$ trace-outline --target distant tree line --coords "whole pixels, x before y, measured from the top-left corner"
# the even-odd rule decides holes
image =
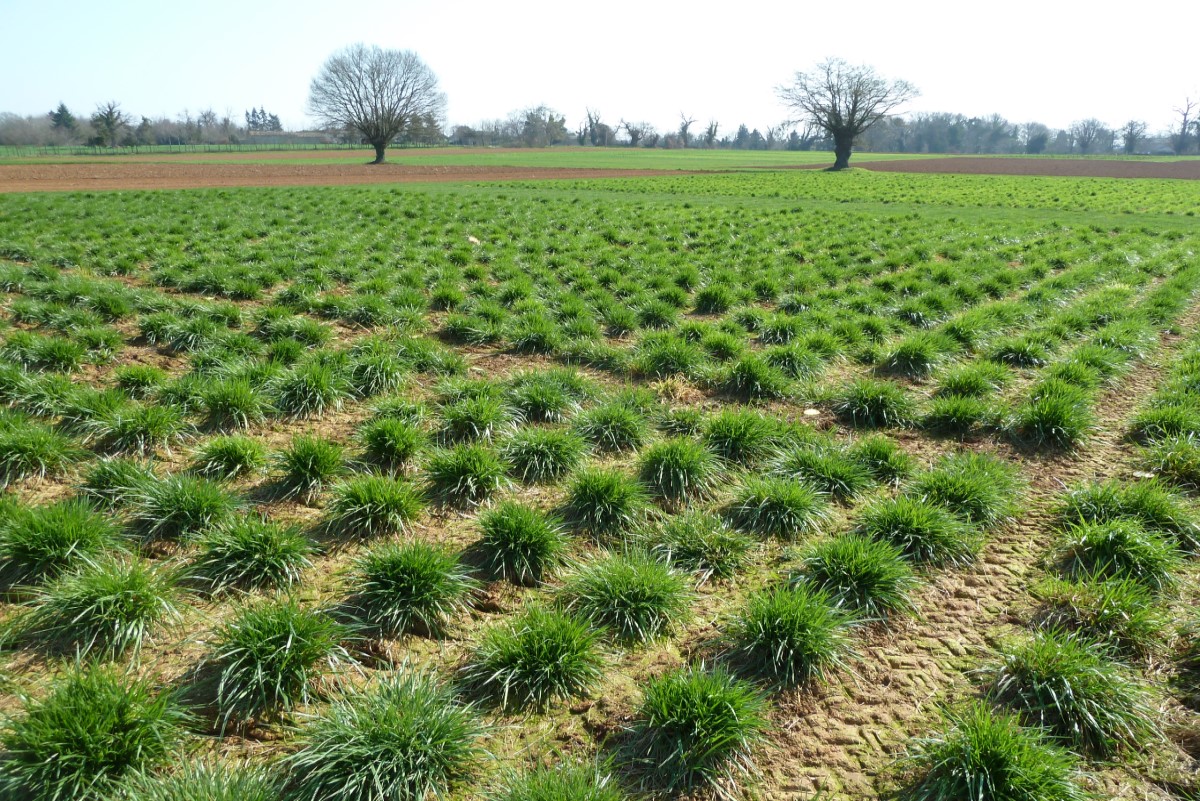
[[[1144,121],[1131,120],[1114,127],[1092,117],[1058,130],[1037,122],[1016,123],[996,114],[980,117],[951,113],[926,113],[889,117],[866,132],[855,146],[859,151],[964,154],[1047,154],[1088,155],[1112,153],[1190,154],[1200,151],[1200,102],[1187,99],[1173,110],[1174,123],[1152,134]],[[565,115],[543,104],[516,110],[503,119],[486,120],[476,125],[456,124],[447,129],[435,113],[416,117],[393,140],[396,144],[445,144],[480,147],[548,147],[558,145],[601,147],[684,148],[754,150],[834,150],[834,143],[820,128],[780,123],[759,128],[743,124],[725,131],[713,120],[700,129],[694,116],[680,112],[678,126],[666,131],[644,121],[605,118],[598,109],[585,108],[582,122],[570,128]],[[44,116],[22,116],[0,111],[0,145],[88,145],[104,147],[143,145],[236,144],[252,140],[253,136],[284,131],[278,116],[262,107],[246,111],[239,122],[228,112],[221,114],[209,109],[193,114],[185,110],[175,118],[136,116],[124,111],[116,101],[98,105],[89,116],[76,115],[63,102]],[[348,130],[330,132],[340,142],[356,142],[360,135]]]

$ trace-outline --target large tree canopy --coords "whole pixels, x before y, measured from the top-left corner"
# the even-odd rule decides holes
[[[359,43],[333,54],[325,63],[310,85],[308,108],[326,127],[357,131],[376,151],[375,163],[383,163],[386,146],[397,136],[424,119],[441,119],[446,97],[439,91],[437,77],[413,51],[384,49]]]
[[[807,72],[797,72],[792,84],[777,88],[780,98],[787,106],[800,113],[800,121],[810,122],[822,129],[835,141],[835,169],[847,169],[854,140],[895,108],[920,94],[915,87],[902,80],[889,81],[878,75],[873,68],[865,65],[852,65],[841,59],[828,59]]]

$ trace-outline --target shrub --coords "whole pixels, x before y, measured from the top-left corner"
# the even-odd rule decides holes
[[[579,529],[601,536],[615,534],[621,529],[631,527],[647,507],[647,498],[640,484],[619,471],[594,468],[578,472],[568,488],[563,511],[568,523]]]
[[[732,579],[746,563],[754,544],[747,536],[728,527],[720,517],[703,511],[692,511],[667,519],[652,537],[651,551],[670,564],[695,572],[701,585],[713,576],[722,579]]]
[[[817,490],[803,483],[780,478],[764,478],[750,477],[736,490],[734,499],[727,509],[727,515],[732,524],[740,530],[762,536],[793,539],[816,528],[828,515],[828,502]]]
[[[1159,533],[1147,531],[1135,520],[1120,519],[1103,523],[1079,523],[1068,528],[1060,536],[1057,551],[1057,563],[1064,574],[1070,577],[1093,576],[1101,578],[1124,577],[1131,578],[1159,591],[1176,583],[1173,573],[1182,563],[1173,542]]]
[[[1156,480],[1127,483],[1114,480],[1070,490],[1056,511],[1056,516],[1062,525],[1069,525],[1076,522],[1101,523],[1123,520],[1137,520],[1146,530],[1171,536],[1180,549],[1190,552],[1200,551],[1200,526],[1181,498]]]
[[[483,729],[473,708],[458,701],[452,692],[430,675],[405,671],[388,678],[371,690],[354,692],[336,699],[325,713],[310,722],[300,734],[300,747],[282,760],[290,778],[286,801],[384,801],[423,801],[431,797],[440,797],[471,776],[483,754],[477,743]]]
[[[1044,728],[1065,746],[1103,756],[1110,755],[1121,747],[1144,747],[1150,741],[1160,737],[1146,689],[1103,651],[1073,635],[1053,630],[1042,630],[1027,640],[1002,649],[1000,664],[992,668],[989,691],[993,698],[1011,708],[1028,724]]]
[[[823,542],[809,549],[803,557],[803,571],[796,580],[826,593],[836,605],[868,618],[885,620],[892,614],[907,614],[915,611],[909,596],[918,583],[901,550],[891,543],[854,534],[847,534]]]
[[[426,437],[418,424],[401,419],[385,417],[365,423],[359,430],[358,437],[364,448],[366,459],[388,470],[397,470],[413,463],[417,455],[426,445]]]
[[[1045,741],[1037,730],[1022,727],[1015,716],[993,712],[985,703],[977,702],[949,720],[952,727],[946,734],[914,741],[904,761],[917,776],[896,796],[902,801],[947,801],[962,799],[1027,799],[1031,801],[1086,801],[1092,797],[1079,785],[1076,758],[1068,752]]]
[[[558,522],[536,509],[513,502],[506,502],[480,515],[480,526],[483,534],[480,545],[487,558],[489,567],[498,575],[517,584],[527,585],[537,583],[564,562],[568,541]]]
[[[636,450],[644,445],[649,439],[649,427],[644,415],[639,411],[618,403],[609,403],[584,411],[576,421],[576,430],[585,440],[602,452],[621,452],[629,450]]]
[[[707,447],[719,457],[735,464],[746,466],[755,464],[770,453],[776,441],[776,427],[771,421],[759,414],[746,410],[724,410],[707,421],[704,432],[704,441]]]
[[[136,771],[156,767],[170,758],[187,718],[170,694],[155,692],[148,681],[134,679],[114,668],[76,668],[54,683],[44,698],[25,700],[21,715],[5,719],[0,735],[4,758],[0,765],[0,785],[7,797],[44,801],[97,801],[108,797],[122,779]]]
[[[232,379],[214,383],[203,390],[202,401],[208,425],[215,428],[225,428],[242,429],[263,423],[273,407],[265,392],[245,379]]]
[[[218,480],[227,480],[261,471],[267,465],[267,451],[259,440],[245,436],[231,435],[214,437],[199,448],[193,461],[192,469],[201,476]]]
[[[0,524],[0,586],[7,587],[17,584],[50,580],[82,564],[94,561],[106,552],[123,550],[118,527],[109,517],[95,511],[82,499],[73,499],[42,506],[14,508]]]
[[[283,588],[299,582],[304,570],[313,566],[310,557],[315,549],[299,527],[279,525],[253,516],[237,517],[212,529],[199,538],[200,551],[192,565],[191,573],[201,580],[211,592],[217,593],[234,588],[246,589]]]
[[[582,463],[587,446],[578,434],[567,430],[530,428],[516,432],[501,448],[501,456],[508,463],[511,472],[521,480],[527,482],[552,482],[567,475]]]
[[[900,386],[891,382],[868,379],[857,379],[836,394],[833,400],[833,410],[844,422],[857,427],[895,427],[908,425],[913,420],[913,402]]]
[[[1006,520],[1014,509],[1019,487],[1014,468],[999,458],[985,454],[970,452],[960,452],[944,457],[935,468],[917,476],[911,483],[906,494],[940,506],[969,522],[985,526],[995,526]]]
[[[801,446],[785,450],[773,461],[772,472],[781,477],[806,483],[821,491],[845,502],[859,495],[872,485],[873,477],[866,467],[839,450],[826,446],[807,447]]]
[[[582,568],[569,579],[563,591],[569,609],[595,625],[609,629],[619,640],[643,642],[656,638],[687,615],[690,595],[683,576],[662,563],[641,552],[632,551],[595,562]]]
[[[385,476],[365,475],[346,480],[334,487],[326,518],[327,529],[344,537],[371,539],[380,536],[406,533],[410,524],[420,513],[423,506],[419,492],[409,483]]]
[[[29,610],[14,621],[17,634],[57,650],[73,652],[81,656],[97,655],[103,658],[117,658],[132,649],[135,653],[161,623],[177,621],[180,617],[176,576],[170,570],[136,559],[103,558],[94,562],[87,562],[37,591]]]
[[[123,458],[108,458],[97,461],[86,474],[79,488],[79,495],[95,508],[103,509],[112,509],[125,504],[137,495],[137,491],[142,485],[156,481],[155,474],[150,467],[134,460]]]
[[[388,636],[414,632],[433,636],[440,633],[451,618],[465,610],[478,586],[456,556],[438,547],[418,541],[401,544],[387,544],[371,549],[355,561],[355,593],[352,604],[355,615],[362,623]]]
[[[298,702],[307,703],[310,697],[310,685],[318,675],[322,665],[331,670],[352,660],[341,643],[347,636],[347,630],[325,613],[304,608],[294,599],[264,601],[240,609],[218,629],[206,659],[217,670],[216,705],[224,727],[235,720],[244,722],[288,711]]]
[[[499,456],[490,448],[480,445],[459,445],[450,449],[437,452],[431,456],[426,467],[428,492],[442,503],[476,505],[483,502],[506,484],[506,466]]]
[[[177,474],[139,484],[130,495],[131,507],[131,520],[135,528],[147,539],[183,539],[196,535],[228,518],[238,505],[238,500],[219,485],[204,478]]]
[[[759,591],[751,595],[744,607],[729,623],[725,636],[729,643],[729,654],[750,672],[759,673],[785,684],[799,684],[825,680],[831,672],[841,669],[854,654],[850,633],[854,619],[837,606],[823,590],[799,584],[789,587],[777,587]]]
[[[345,471],[342,446],[330,440],[315,436],[300,435],[293,438],[289,447],[275,457],[276,467],[283,472],[279,484],[286,496],[301,495],[307,501],[312,499],[326,486]]]
[[[968,523],[960,519],[942,507],[925,500],[901,495],[896,498],[881,501],[864,511],[855,529],[856,534],[893,545],[907,557],[919,563],[934,565],[965,565],[973,561],[981,544],[979,533]]]
[[[721,668],[709,670],[701,668],[685,668],[651,679],[646,686],[637,712],[627,753],[629,761],[642,772],[642,784],[673,795],[697,789],[709,791],[724,799],[738,796],[740,782],[756,773],[753,751],[765,738],[767,728],[766,701],[752,686],[737,679]]]
[[[603,663],[598,648],[596,636],[588,624],[572,615],[535,606],[527,609],[509,622],[492,628],[485,632],[475,652],[464,668],[464,679],[475,691],[490,698],[504,708],[529,707],[544,707],[554,700],[586,694],[599,680]]]
[[[667,440],[654,444],[644,452],[638,462],[638,477],[652,495],[672,503],[681,502],[691,498],[704,497],[711,493],[719,472],[716,456],[703,445],[693,440],[681,437]]]

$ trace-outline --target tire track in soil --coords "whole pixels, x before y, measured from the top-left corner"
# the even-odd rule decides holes
[[[1072,455],[1048,455],[1022,451],[1003,442],[971,443],[967,446],[992,452],[1017,465],[1028,482],[1018,518],[991,535],[974,567],[934,574],[918,594],[919,618],[888,632],[870,632],[861,645],[862,660],[848,673],[812,690],[781,695],[776,700],[774,746],[761,759],[764,797],[809,801],[819,790],[824,801],[873,798],[888,785],[887,767],[910,739],[940,729],[939,704],[967,697],[976,689],[968,674],[989,662],[995,644],[1023,630],[1029,602],[1027,587],[1042,571],[1039,560],[1050,545],[1051,510],[1065,488],[1086,481],[1130,475],[1133,455],[1124,441],[1126,424],[1135,409],[1156,389],[1171,357],[1200,320],[1200,303],[1194,305],[1174,326],[1185,334],[1160,334],[1158,350],[1097,398],[1094,409],[1097,429],[1085,446]]]

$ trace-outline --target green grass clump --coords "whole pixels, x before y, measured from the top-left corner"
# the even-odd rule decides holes
[[[1046,741],[1037,730],[1022,727],[1016,716],[992,711],[987,704],[976,702],[949,720],[952,728],[942,735],[915,740],[903,762],[916,776],[895,795],[901,801],[1001,801],[1089,801],[1092,797],[1081,785],[1076,756]]]
[[[916,378],[922,378],[929,375],[943,359],[950,344],[946,337],[928,332],[920,332],[910,335],[899,341],[894,348],[884,359],[881,366],[886,371],[900,375]]]
[[[205,443],[196,451],[191,470],[202,476],[218,480],[228,480],[260,472],[267,465],[267,452],[265,446],[258,440],[251,437],[236,435],[216,436]]]
[[[618,639],[631,642],[644,642],[657,638],[687,615],[690,595],[684,576],[665,564],[640,551],[631,551],[624,554],[611,556],[583,567],[567,581],[563,594],[568,608],[593,624],[608,629]]]
[[[805,684],[812,681],[824,681],[832,673],[845,667],[854,654],[850,633],[855,619],[838,606],[825,591],[800,583],[792,586],[771,588],[755,592],[729,623],[725,633],[731,657],[749,672],[761,674],[783,684]]]
[[[170,694],[155,691],[149,681],[134,679],[114,668],[77,667],[53,684],[44,698],[24,700],[21,714],[6,718],[0,730],[0,793],[7,798],[35,801],[100,801],[109,797],[121,781],[138,771],[149,770],[166,762],[182,737],[186,716]]]
[[[846,534],[814,545],[804,554],[802,570],[795,580],[827,593],[834,603],[856,615],[870,619],[887,620],[891,615],[912,613],[914,608],[909,595],[919,584],[901,549],[891,543],[855,534]]]
[[[971,523],[987,527],[998,525],[1009,518],[1016,506],[1016,499],[1019,494],[1019,484],[1014,467],[992,455],[970,452],[961,452],[946,456],[932,469],[915,477],[910,484],[906,494],[940,506]]]
[[[82,453],[69,437],[42,426],[32,423],[0,429],[0,489],[14,482],[31,477],[43,477],[59,475],[81,458]]]
[[[204,478],[181,474],[177,474],[139,484],[130,495],[131,507],[131,520],[136,529],[147,539],[186,539],[226,520],[238,506],[238,499],[216,483]]]
[[[95,508],[102,510],[110,510],[124,505],[137,495],[137,491],[142,485],[154,482],[156,478],[153,469],[144,463],[128,458],[116,457],[103,459],[94,463],[86,473],[79,487],[79,496]]]
[[[312,685],[323,667],[332,671],[353,660],[341,643],[348,637],[347,629],[325,613],[304,608],[296,599],[263,601],[240,609],[218,629],[205,659],[216,671],[215,701],[222,725],[274,717],[293,708],[298,702],[307,703],[312,694]]]
[[[773,366],[768,360],[755,354],[741,356],[720,375],[719,383],[722,390],[735,397],[755,401],[783,398],[789,393],[791,382],[781,369]]]
[[[1167,626],[1167,619],[1151,588],[1131,578],[1094,579],[1084,576],[1074,579],[1051,578],[1041,581],[1032,588],[1033,595],[1039,602],[1037,621],[1041,628],[1071,631],[1125,655],[1144,657],[1160,649]]]
[[[939,379],[936,393],[937,397],[964,397],[983,398],[993,395],[1005,386],[1011,378],[1011,372],[1001,365],[993,362],[973,362],[968,364],[955,366],[947,370]]]
[[[598,648],[597,635],[586,622],[570,614],[535,606],[527,609],[507,623],[493,627],[486,632],[463,670],[464,680],[474,691],[492,700],[504,708],[545,707],[553,700],[585,695],[601,679],[603,662]]]
[[[1144,448],[1141,454],[1143,465],[1162,479],[1165,483],[1190,489],[1200,488],[1200,439],[1190,434],[1155,441]]]
[[[181,617],[177,576],[172,570],[133,558],[103,558],[93,562],[87,562],[37,591],[27,611],[13,619],[14,632],[20,637],[58,652],[115,659],[130,651],[137,652],[161,624],[177,622]]]
[[[1138,440],[1148,442],[1173,437],[1190,436],[1200,431],[1200,405],[1190,395],[1176,402],[1161,402],[1138,412],[1130,425],[1130,433]]]
[[[786,449],[773,460],[772,473],[780,477],[806,483],[840,501],[847,502],[864,492],[873,484],[873,476],[865,466],[845,453],[832,447],[820,446],[799,446]]]
[[[569,545],[567,538],[558,522],[537,509],[514,502],[505,502],[481,514],[479,522],[482,533],[480,548],[486,556],[486,563],[497,576],[521,585],[538,584],[564,562]]]
[[[176,407],[170,406],[132,402],[90,421],[86,428],[87,438],[98,442],[100,448],[113,453],[135,453],[143,455],[161,449],[169,453],[171,445],[178,443],[190,431],[190,427]]]
[[[10,511],[0,523],[0,587],[51,580],[82,564],[95,561],[104,553],[121,550],[122,543],[118,527],[108,516],[95,511],[83,499],[73,499],[42,506],[18,507]]]
[[[753,411],[741,409],[726,409],[711,418],[704,427],[704,443],[712,452],[725,461],[742,466],[748,466],[758,463],[772,451],[776,440],[776,426],[772,421]]]
[[[580,470],[569,486],[563,509],[564,516],[570,525],[598,536],[607,536],[632,527],[645,511],[648,504],[647,496],[640,483],[620,471],[597,468]]]
[[[447,444],[483,441],[491,441],[499,432],[512,424],[514,420],[514,412],[499,397],[487,394],[470,396],[448,403],[442,407],[440,412],[442,420],[438,433],[440,440]]]
[[[327,412],[339,410],[352,393],[351,385],[346,375],[336,366],[314,361],[296,367],[288,372],[280,374],[271,384],[274,406],[279,412],[296,418],[319,417]]]
[[[131,780],[122,782],[120,800],[125,801],[279,801],[281,780],[272,768],[248,763],[226,763],[210,760],[186,764],[179,772],[163,775],[140,772]]]
[[[999,423],[999,414],[992,401],[970,396],[951,395],[942,397],[935,397],[921,422],[923,427],[932,431],[963,435],[979,429],[991,429]]]
[[[1015,409],[1008,423],[1009,430],[1017,440],[1037,447],[1070,450],[1082,443],[1095,427],[1089,393],[1074,387],[1050,379],[1051,386],[1039,391]]]
[[[620,452],[637,450],[649,440],[650,428],[645,416],[638,410],[619,403],[609,403],[583,411],[575,421],[576,431],[597,450],[603,452]]]
[[[243,429],[263,423],[274,408],[265,391],[248,380],[240,378],[215,382],[210,386],[206,386],[202,392],[202,403],[208,426],[219,429]]]
[[[483,502],[507,484],[505,463],[493,449],[483,445],[472,444],[455,446],[432,454],[426,466],[427,490],[430,496],[445,504],[474,506]]]
[[[1102,523],[1125,519],[1137,521],[1148,531],[1164,534],[1173,538],[1179,548],[1190,553],[1200,551],[1200,527],[1193,512],[1180,496],[1159,482],[1151,480],[1131,483],[1114,480],[1080,487],[1069,491],[1056,511],[1057,518],[1064,527],[1077,522],[1090,523]]]
[[[410,632],[431,636],[440,634],[452,618],[468,608],[472,595],[479,587],[456,555],[424,542],[413,541],[401,544],[386,544],[373,548],[356,559],[354,567],[354,595],[351,604],[355,617],[366,626],[387,636],[396,636]]]
[[[427,443],[427,437],[418,424],[397,418],[384,417],[367,422],[359,429],[358,438],[362,444],[365,456],[368,461],[390,471],[397,471],[412,465]]]
[[[1144,748],[1148,743],[1161,737],[1146,688],[1100,648],[1073,635],[1059,631],[1042,630],[1025,641],[1010,645],[1000,652],[1001,663],[991,670],[989,692],[994,699],[1017,712],[1026,724],[1044,728],[1066,747],[1105,757],[1124,747]]]
[[[298,749],[282,759],[289,779],[284,801],[424,801],[431,797],[439,798],[470,778],[484,755],[477,742],[483,730],[474,708],[459,701],[451,690],[429,675],[405,671],[384,679],[376,687],[338,697],[325,712],[301,729]]]
[[[626,796],[612,776],[599,765],[587,763],[566,763],[549,767],[538,765],[527,771],[506,779],[498,790],[488,796],[488,801],[626,801]]]
[[[750,477],[735,491],[734,498],[727,507],[726,514],[732,525],[739,530],[761,536],[793,539],[812,531],[828,517],[828,502],[825,496],[807,484],[782,478],[768,477],[764,478]]]
[[[868,379],[857,379],[836,393],[833,400],[833,410],[838,417],[853,427],[900,427],[910,424],[914,417],[914,403],[901,386],[891,382]]]
[[[766,700],[753,686],[736,678],[720,667],[709,670],[702,666],[680,669],[652,679],[646,684],[626,753],[629,761],[641,775],[642,785],[672,796],[701,789],[723,799],[737,798],[746,779],[757,775],[753,751],[764,741],[768,726]]]
[[[327,529],[343,537],[366,539],[389,535],[406,533],[413,520],[421,513],[423,506],[421,495],[410,483],[387,476],[365,475],[348,479],[334,487],[325,522]]]
[[[717,515],[701,511],[691,511],[668,518],[651,536],[651,551],[669,564],[686,569],[696,574],[698,583],[702,584],[714,577],[727,580],[733,578],[748,561],[754,542],[743,533],[733,530]]]
[[[286,588],[299,582],[304,571],[312,566],[313,545],[299,527],[281,525],[253,516],[243,516],[228,521],[206,532],[198,541],[200,551],[193,562],[190,573],[200,580],[211,593],[219,593],[231,589],[247,589]]]
[[[275,466],[281,472],[280,487],[285,496],[301,496],[306,502],[310,501],[336,478],[346,470],[342,446],[330,440],[315,436],[300,435],[293,438],[288,448],[275,456]]]
[[[1156,590],[1161,590],[1173,585],[1176,581],[1174,573],[1181,565],[1181,558],[1172,540],[1159,533],[1145,530],[1136,520],[1120,519],[1102,523],[1082,522],[1069,527],[1061,533],[1057,548],[1056,561],[1060,570],[1068,577],[1093,576],[1100,578],[1125,577],[1132,578]]]
[[[512,473],[522,481],[530,483],[552,482],[566,476],[582,463],[587,447],[583,439],[572,431],[556,429],[529,428],[517,432],[501,446],[501,455],[508,464]]]
[[[974,527],[942,507],[918,498],[903,495],[898,497],[881,501],[865,510],[854,529],[856,534],[893,545],[906,557],[921,564],[963,566],[973,561],[982,543],[979,533]]]
[[[664,440],[653,445],[641,455],[637,465],[639,478],[651,495],[670,503],[679,503],[689,499],[706,497],[711,493],[719,475],[719,465],[716,456],[702,444],[689,438],[681,437]]]
[[[896,442],[881,434],[873,434],[849,443],[845,454],[851,459],[863,465],[876,481],[894,484],[911,475],[915,468],[915,459]]]
[[[763,357],[767,364],[779,371],[788,378],[797,379],[804,379],[814,377],[822,371],[824,364],[820,356],[802,345],[798,344],[781,344],[766,348],[763,352]]]
[[[168,376],[165,370],[149,365],[141,365],[134,364],[118,366],[113,372],[113,376],[118,387],[122,389],[132,397],[141,399],[150,396],[161,386],[166,383]]]

